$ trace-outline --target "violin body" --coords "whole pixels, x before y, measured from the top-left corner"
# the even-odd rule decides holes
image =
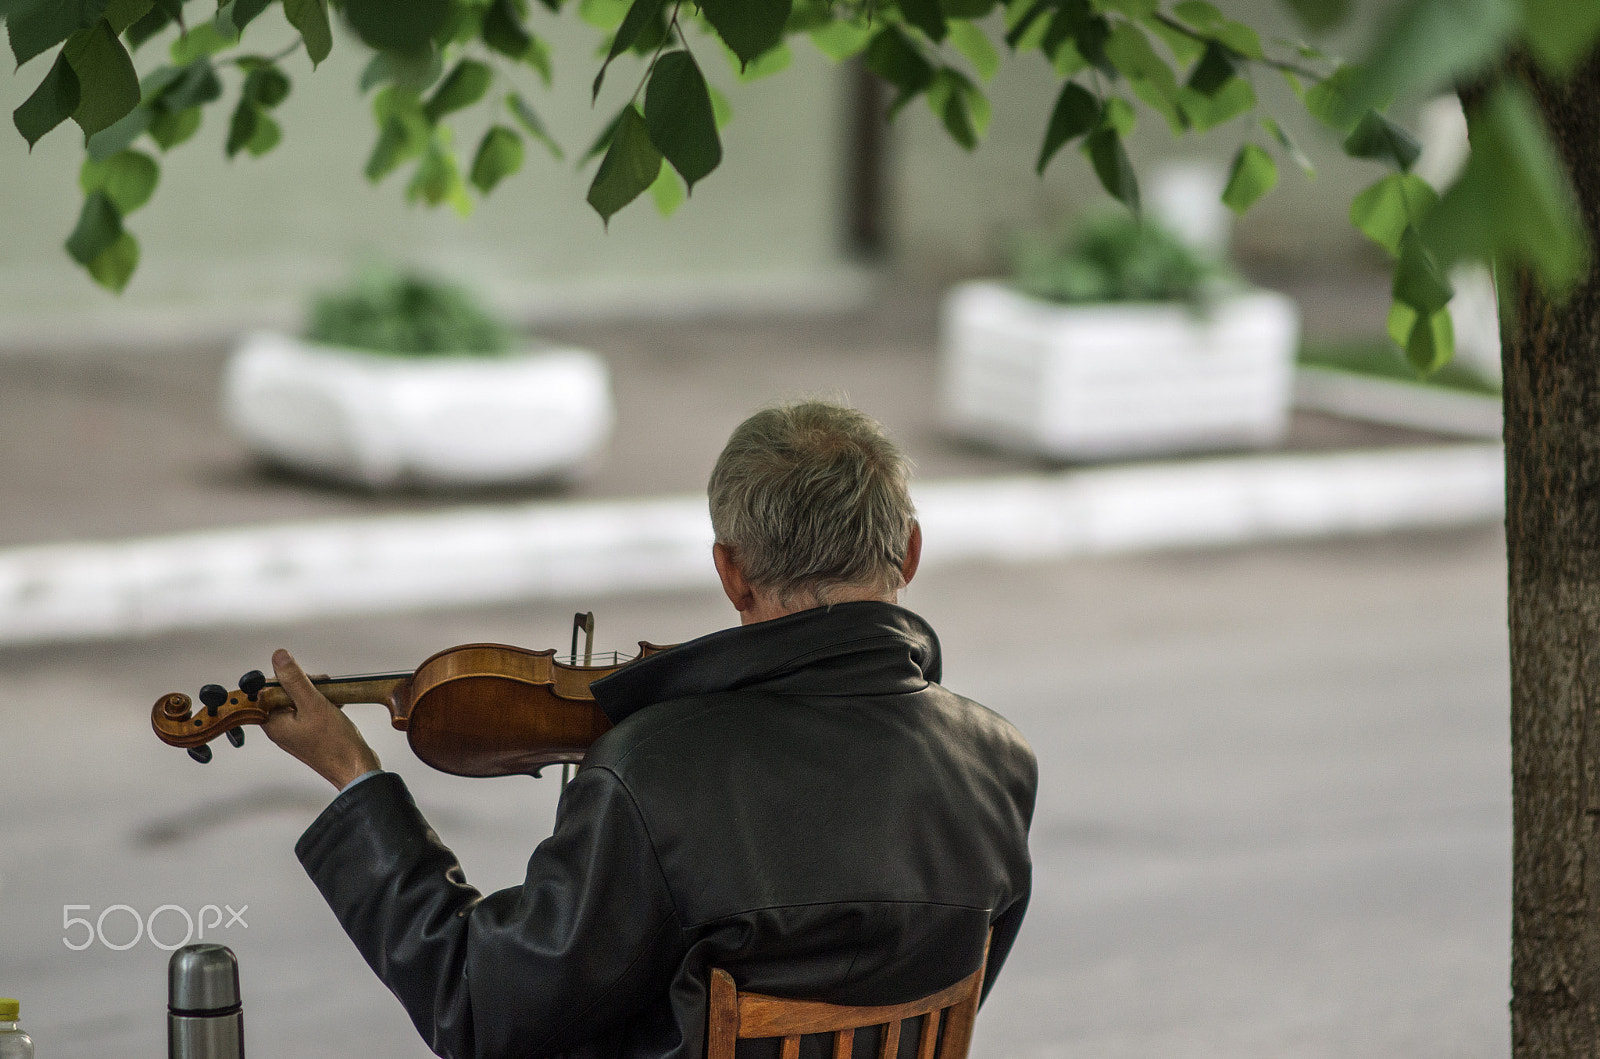
[[[336,706],[372,702],[388,707],[393,727],[405,731],[417,758],[446,773],[474,778],[522,774],[537,776],[545,765],[580,763],[589,745],[612,726],[593,698],[589,684],[632,662],[667,648],[641,641],[638,657],[605,665],[579,665],[557,660],[554,649],[535,651],[501,644],[467,644],[440,651],[423,662],[414,672],[352,677],[313,678],[313,682]],[[185,747],[200,760],[209,760],[208,741],[225,732],[236,746],[242,743],[241,725],[262,723],[273,710],[294,708],[286,690],[256,674],[247,674],[239,689],[230,692],[214,684],[201,691],[204,708],[197,713],[188,695],[174,692],[155,702],[150,720],[157,736],[170,745]]]

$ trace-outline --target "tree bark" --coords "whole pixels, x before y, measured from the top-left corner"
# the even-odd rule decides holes
[[[1511,1026],[1514,1059],[1600,1056],[1600,254],[1594,255],[1585,279],[1561,303],[1553,302],[1525,272],[1502,285],[1502,300],[1514,823]],[[1600,56],[1598,52],[1569,81],[1560,85],[1524,64],[1516,71],[1532,90],[1571,176],[1591,248],[1600,249]]]

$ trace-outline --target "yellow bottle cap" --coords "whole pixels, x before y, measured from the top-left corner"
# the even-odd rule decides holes
[[[9,1022],[17,1021],[20,1013],[20,1005],[18,1000],[9,998],[0,998],[0,1021]]]

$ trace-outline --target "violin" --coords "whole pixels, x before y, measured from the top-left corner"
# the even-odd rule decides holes
[[[445,773],[470,777],[539,775],[544,765],[580,763],[591,743],[612,726],[588,687],[594,681],[667,648],[640,640],[638,656],[624,659],[614,652],[602,662],[592,652],[594,621],[592,612],[575,614],[571,654],[563,662],[553,648],[539,651],[493,643],[470,643],[435,652],[412,672],[312,677],[312,682],[334,705],[373,704],[387,706],[393,728],[404,731],[418,759]],[[245,674],[234,691],[209,683],[198,692],[203,709],[196,712],[189,696],[178,691],[161,697],[152,708],[151,723],[156,735],[166,744],[186,748],[192,758],[203,763],[212,760],[210,741],[223,734],[236,748],[244,743],[243,725],[262,723],[272,711],[294,707],[282,685],[257,670]],[[578,661],[577,641],[580,630],[588,635],[582,663]]]

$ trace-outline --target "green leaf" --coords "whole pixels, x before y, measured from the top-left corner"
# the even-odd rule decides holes
[[[185,66],[198,59],[232,48],[239,43],[238,35],[226,35],[217,28],[214,22],[207,21],[189,30],[174,41],[170,49],[171,62],[177,66]]]
[[[1441,309],[1424,318],[1419,317],[1413,325],[1405,347],[1407,359],[1420,374],[1427,375],[1440,368],[1452,358],[1454,349],[1453,323],[1449,311]]]
[[[691,195],[694,184],[718,167],[722,154],[713,108],[704,78],[689,52],[677,49],[660,56],[651,74],[645,97],[644,117],[652,143],[683,178]]]
[[[107,5],[105,0],[34,0],[34,2],[8,15],[6,21],[11,47],[18,66],[63,42],[76,31],[93,25]]]
[[[228,135],[225,144],[226,157],[232,158],[251,143],[259,128],[263,112],[247,98],[240,98],[231,116]]]
[[[1204,0],[1186,0],[1173,6],[1173,14],[1200,32],[1245,57],[1252,59],[1262,59],[1263,53],[1258,35],[1246,25],[1228,19],[1214,6]]]
[[[80,89],[79,103],[72,116],[87,136],[109,127],[134,109],[141,100],[138,76],[128,52],[105,20],[101,19],[93,27],[75,32],[67,41],[62,51],[77,77]]]
[[[988,102],[970,81],[952,68],[944,67],[938,71],[927,95],[929,107],[941,120],[950,136],[967,151],[975,149],[988,124],[990,114]]]
[[[364,70],[359,83],[360,90],[364,92],[380,83],[390,83],[422,92],[434,84],[444,72],[440,49],[431,46],[424,51],[413,54],[380,51],[374,55]]]
[[[123,36],[131,50],[137,51],[142,45],[162,32],[172,21],[171,16],[159,5],[154,5],[147,14],[125,30]]]
[[[1131,22],[1119,21],[1113,26],[1105,44],[1105,54],[1120,72],[1131,79],[1140,79],[1151,83],[1168,99],[1175,98],[1177,89],[1176,78],[1171,68],[1155,51],[1142,31]]]
[[[493,73],[486,64],[473,59],[462,59],[445,77],[423,106],[422,111],[429,123],[437,123],[439,119],[446,115],[477,103],[485,94],[493,81]]]
[[[1203,132],[1222,124],[1254,108],[1258,102],[1255,92],[1249,81],[1235,77],[1212,96],[1208,97],[1186,86],[1178,90],[1178,105],[1194,129]]]
[[[161,110],[180,111],[204,105],[221,97],[224,87],[208,59],[201,58],[182,68],[164,88],[153,89],[146,84],[144,94],[151,104]]]
[[[326,0],[283,0],[284,12],[291,25],[300,33],[308,56],[315,67],[331,53],[332,43],[331,28],[329,22]]]
[[[630,0],[581,0],[579,8],[580,18],[604,32],[612,32],[622,23],[631,5]]]
[[[588,192],[587,200],[607,225],[611,217],[654,183],[661,169],[662,155],[651,141],[644,117],[631,104],[623,108],[605,155]]]
[[[1285,0],[1286,4],[1299,18],[1303,25],[1314,33],[1320,33],[1337,27],[1348,18],[1350,9],[1349,0]]]
[[[344,11],[346,19],[364,43],[373,48],[413,55],[422,53],[435,43],[435,34],[445,27],[451,11],[451,0],[345,0]]]
[[[63,54],[59,54],[45,77],[25,102],[13,112],[14,124],[31,149],[44,135],[71,116],[78,106],[80,93],[77,76]]]
[[[1353,109],[1352,99],[1357,84],[1364,76],[1360,68],[1352,65],[1346,65],[1338,68],[1326,78],[1305,91],[1303,99],[1308,111],[1325,125],[1340,133],[1348,133],[1355,125],[1363,113]]]
[[[861,52],[872,38],[873,32],[870,27],[844,21],[836,21],[810,31],[809,35],[815,46],[825,55],[836,62],[840,62]]]
[[[1314,165],[1276,120],[1269,116],[1263,116],[1260,120],[1261,125],[1279,144],[1284,151],[1308,177],[1315,177]]]
[[[494,0],[484,14],[480,31],[484,43],[491,49],[521,61],[532,45],[533,38],[525,28],[526,8],[519,0]]]
[[[487,131],[480,142],[470,170],[470,180],[482,193],[487,194],[503,179],[517,172],[521,167],[524,157],[524,147],[521,139],[512,129],[496,124]]]
[[[867,68],[899,89],[899,94],[890,107],[890,114],[894,113],[909,100],[929,87],[934,80],[934,68],[898,28],[887,24],[873,39],[866,50],[863,60]]]
[[[262,65],[251,71],[247,76],[242,88],[242,94],[264,109],[272,109],[279,105],[290,93],[292,87],[288,78],[275,65]]]
[[[1049,20],[1043,18],[1052,8],[1051,0],[1024,0],[1024,2],[1008,5],[1006,20],[1007,30],[1004,36],[1005,44],[1014,51],[1022,50],[1037,43],[1037,39],[1029,40],[1031,34],[1042,33]]]
[[[947,33],[946,19],[938,0],[899,0],[899,6],[902,14],[908,23],[918,29],[931,41],[937,43],[942,41]]]
[[[1416,311],[1400,302],[1392,302],[1387,316],[1386,331],[1395,343],[1404,351],[1417,318]]]
[[[941,0],[941,5],[947,18],[954,20],[977,20],[987,17],[999,4],[1000,0]]]
[[[792,53],[786,44],[781,43],[748,63],[741,61],[738,56],[723,44],[722,49],[737,77],[742,83],[758,80],[780,72],[788,68],[792,61]]]
[[[645,32],[660,22],[665,0],[633,0],[614,36],[607,55],[601,65],[592,84],[591,100],[597,98],[609,65],[615,58],[634,46]]]
[[[448,202],[463,216],[471,211],[471,200],[467,194],[452,152],[443,136],[437,132],[430,140],[422,159],[407,189],[407,199],[412,202],[420,200],[433,207]]]
[[[708,84],[708,91],[711,99],[716,125],[719,131],[727,126],[733,116],[733,110],[730,103],[725,95],[713,85]]]
[[[1136,212],[1139,210],[1139,193],[1136,175],[1119,135],[1114,128],[1102,127],[1090,133],[1084,148],[1102,185],[1110,195]]]
[[[148,129],[153,119],[153,111],[148,107],[142,105],[135,108],[117,122],[87,138],[86,149],[89,158],[95,161],[103,161],[125,150]]]
[[[1515,30],[1519,17],[1518,0],[1404,0],[1388,17],[1375,36],[1376,45],[1362,66],[1366,74],[1353,84],[1342,119],[1353,121],[1372,108],[1381,109],[1386,100],[1447,88],[1458,78],[1472,75],[1494,61]]]
[[[154,0],[109,0],[103,12],[103,16],[110,26],[114,34],[119,35],[154,8]]]
[[[80,168],[79,183],[86,196],[100,190],[105,193],[121,216],[125,217],[142,207],[152,195],[159,179],[159,167],[153,159],[138,151],[126,150],[101,162],[86,160]]]
[[[1408,171],[1421,153],[1421,146],[1409,133],[1376,111],[1367,111],[1343,143],[1344,150],[1349,156],[1387,162],[1402,172]]]
[[[547,88],[552,84],[553,74],[553,63],[548,45],[537,36],[531,36],[529,46],[523,57],[524,63],[536,71]]]
[[[1156,0],[1096,0],[1098,8],[1102,11],[1113,11],[1135,19],[1141,19],[1150,16],[1155,13],[1158,7]]]
[[[1036,172],[1042,175],[1049,162],[1064,144],[1090,131],[1099,123],[1101,108],[1099,100],[1091,93],[1074,82],[1068,81],[1063,86],[1052,111],[1036,166]]]
[[[1214,97],[1223,86],[1236,77],[1240,63],[1232,51],[1213,41],[1207,44],[1200,60],[1192,70],[1186,82],[1186,86],[1208,97]]]
[[[230,0],[228,6],[231,10],[230,20],[235,27],[241,31],[270,5],[270,0]]]
[[[1421,316],[1431,315],[1447,305],[1454,292],[1443,271],[1426,249],[1416,229],[1408,228],[1401,234],[1400,251],[1395,270],[1392,291],[1393,299],[1412,308]]]
[[[1409,228],[1420,229],[1424,220],[1439,201],[1438,193],[1423,179],[1413,174],[1396,173],[1385,177],[1364,190],[1355,197],[1350,208],[1350,218],[1353,225],[1392,255],[1400,254],[1401,235]]]
[[[1101,120],[1102,125],[1115,131],[1124,138],[1132,134],[1136,126],[1137,116],[1131,104],[1117,96],[1111,96],[1105,99]]]
[[[1276,185],[1278,178],[1276,163],[1266,151],[1254,144],[1243,144],[1236,154],[1222,198],[1223,203],[1236,213],[1242,214]]]
[[[649,189],[659,214],[664,217],[670,217],[684,203],[686,196],[686,190],[681,180],[671,166],[662,166],[656,179]]]
[[[1529,50],[1544,69],[1559,78],[1564,78],[1574,70],[1579,61],[1592,52],[1600,40],[1600,5],[1591,0],[1522,0],[1524,34]]]
[[[1582,276],[1587,255],[1583,225],[1557,153],[1549,141],[1537,109],[1525,89],[1504,82],[1493,90],[1485,103],[1468,111],[1472,150],[1461,176],[1445,193],[1422,227],[1425,240],[1447,266],[1465,256],[1491,261],[1503,256],[1509,264],[1531,264],[1549,290],[1560,295]]]
[[[982,29],[971,21],[958,21],[948,22],[949,36],[952,44],[971,64],[975,72],[985,81],[992,79],[999,69],[1000,56]]]
[[[555,159],[560,160],[564,158],[564,154],[559,145],[548,132],[537,114],[519,93],[511,93],[506,98],[507,108],[528,133],[543,144]]]
[[[162,111],[153,115],[149,128],[150,136],[162,151],[167,151],[191,138],[202,124],[202,110],[196,107],[180,111]]]
[[[81,210],[77,224],[65,244],[70,255],[81,264],[87,266],[114,244],[122,233],[121,217],[108,195],[102,191],[95,191],[87,197]]]
[[[1187,63],[1201,57],[1208,43],[1197,40],[1194,36],[1176,29],[1157,18],[1147,18],[1139,20],[1142,26],[1162,40],[1179,63]]]
[[[374,115],[379,127],[379,137],[368,160],[364,171],[369,181],[376,183],[404,161],[419,155],[426,149],[429,139],[429,127],[415,92],[401,87],[389,87],[378,93],[373,102]]]
[[[137,267],[140,255],[138,243],[130,233],[122,231],[113,243],[85,266],[92,277],[99,285],[119,294],[125,287]]]
[[[746,64],[780,43],[791,8],[791,0],[702,0],[702,14],[729,48]]]

